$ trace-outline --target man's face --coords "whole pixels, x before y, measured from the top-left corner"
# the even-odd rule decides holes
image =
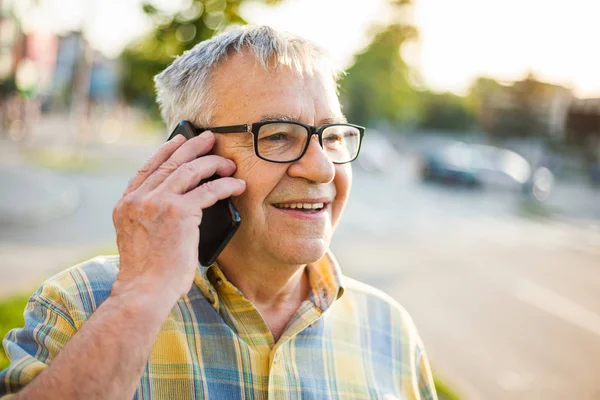
[[[242,218],[242,223],[238,231],[223,253],[270,263],[305,264],[318,260],[328,248],[333,231],[338,222],[347,201],[351,185],[351,168],[349,164],[333,164],[320,146],[316,136],[312,137],[305,155],[296,162],[281,164],[264,161],[255,155],[252,135],[248,133],[218,134],[214,153],[233,160],[238,167],[234,176],[245,180],[247,184],[246,192],[233,200]],[[323,79],[317,74],[310,76],[282,66],[275,72],[266,71],[251,55],[235,54],[214,70],[211,86],[218,103],[213,118],[213,126],[225,126],[258,122],[264,119],[286,118],[312,125],[319,125],[343,120],[334,85],[330,79]],[[299,209],[282,208],[282,204],[313,203],[324,202],[326,206],[321,210],[304,211]]]

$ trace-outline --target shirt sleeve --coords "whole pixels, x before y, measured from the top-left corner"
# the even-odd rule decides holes
[[[419,339],[416,350],[416,360],[417,372],[418,386],[420,397],[420,399],[427,400],[437,400],[437,394],[431,369],[427,356],[422,343]]]
[[[15,393],[28,384],[46,368],[52,360],[76,332],[76,328],[66,309],[62,308],[58,302],[41,295],[43,288],[30,298],[24,313],[25,325],[21,328],[11,330],[3,340],[3,345],[10,362],[9,367],[4,370],[0,371],[0,398],[5,399],[9,398],[11,393]]]

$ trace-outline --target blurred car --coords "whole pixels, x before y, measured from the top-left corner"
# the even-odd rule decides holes
[[[590,170],[590,176],[592,184],[596,186],[600,186],[600,160],[596,162],[591,165]]]
[[[420,163],[419,168],[420,175],[423,180],[439,181],[445,183],[450,183],[469,186],[474,186],[480,183],[477,176],[479,164],[479,155],[473,151],[471,147],[461,142],[451,142],[447,144],[423,150],[419,159]]]
[[[524,157],[513,151],[488,145],[470,144],[458,141],[453,141],[422,151],[419,158],[419,172],[422,179],[426,181],[436,181],[447,184],[460,185],[470,187],[501,187],[523,191],[525,193],[530,193],[540,200],[546,198],[550,191],[554,181],[552,173],[546,168],[539,168],[534,171],[529,163]]]

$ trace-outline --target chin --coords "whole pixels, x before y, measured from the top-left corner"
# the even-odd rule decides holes
[[[288,264],[307,264],[315,262],[322,258],[329,246],[329,241],[322,238],[317,239],[310,239],[299,241],[295,243],[285,244],[278,253],[281,260]]]

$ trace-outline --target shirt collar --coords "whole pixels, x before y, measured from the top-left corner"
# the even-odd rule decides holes
[[[329,249],[320,260],[307,265],[307,269],[310,287],[310,294],[309,298],[322,313],[326,310],[338,299],[343,295],[344,290],[341,270],[337,261]],[[199,264],[194,280],[194,284],[198,287],[202,294],[218,312],[219,306],[219,298],[211,278],[224,276],[217,263],[216,262],[206,267]]]
[[[343,295],[344,290],[341,270],[337,261],[329,249],[321,259],[315,262],[307,265],[308,274],[311,291],[311,299],[315,305],[321,312],[325,312],[333,303]]]
[[[218,295],[213,285],[208,277],[209,271],[213,268],[219,268],[215,261],[214,263],[209,266],[202,266],[199,262],[194,279],[194,283],[199,290],[202,294],[218,312],[219,306],[219,302]]]

